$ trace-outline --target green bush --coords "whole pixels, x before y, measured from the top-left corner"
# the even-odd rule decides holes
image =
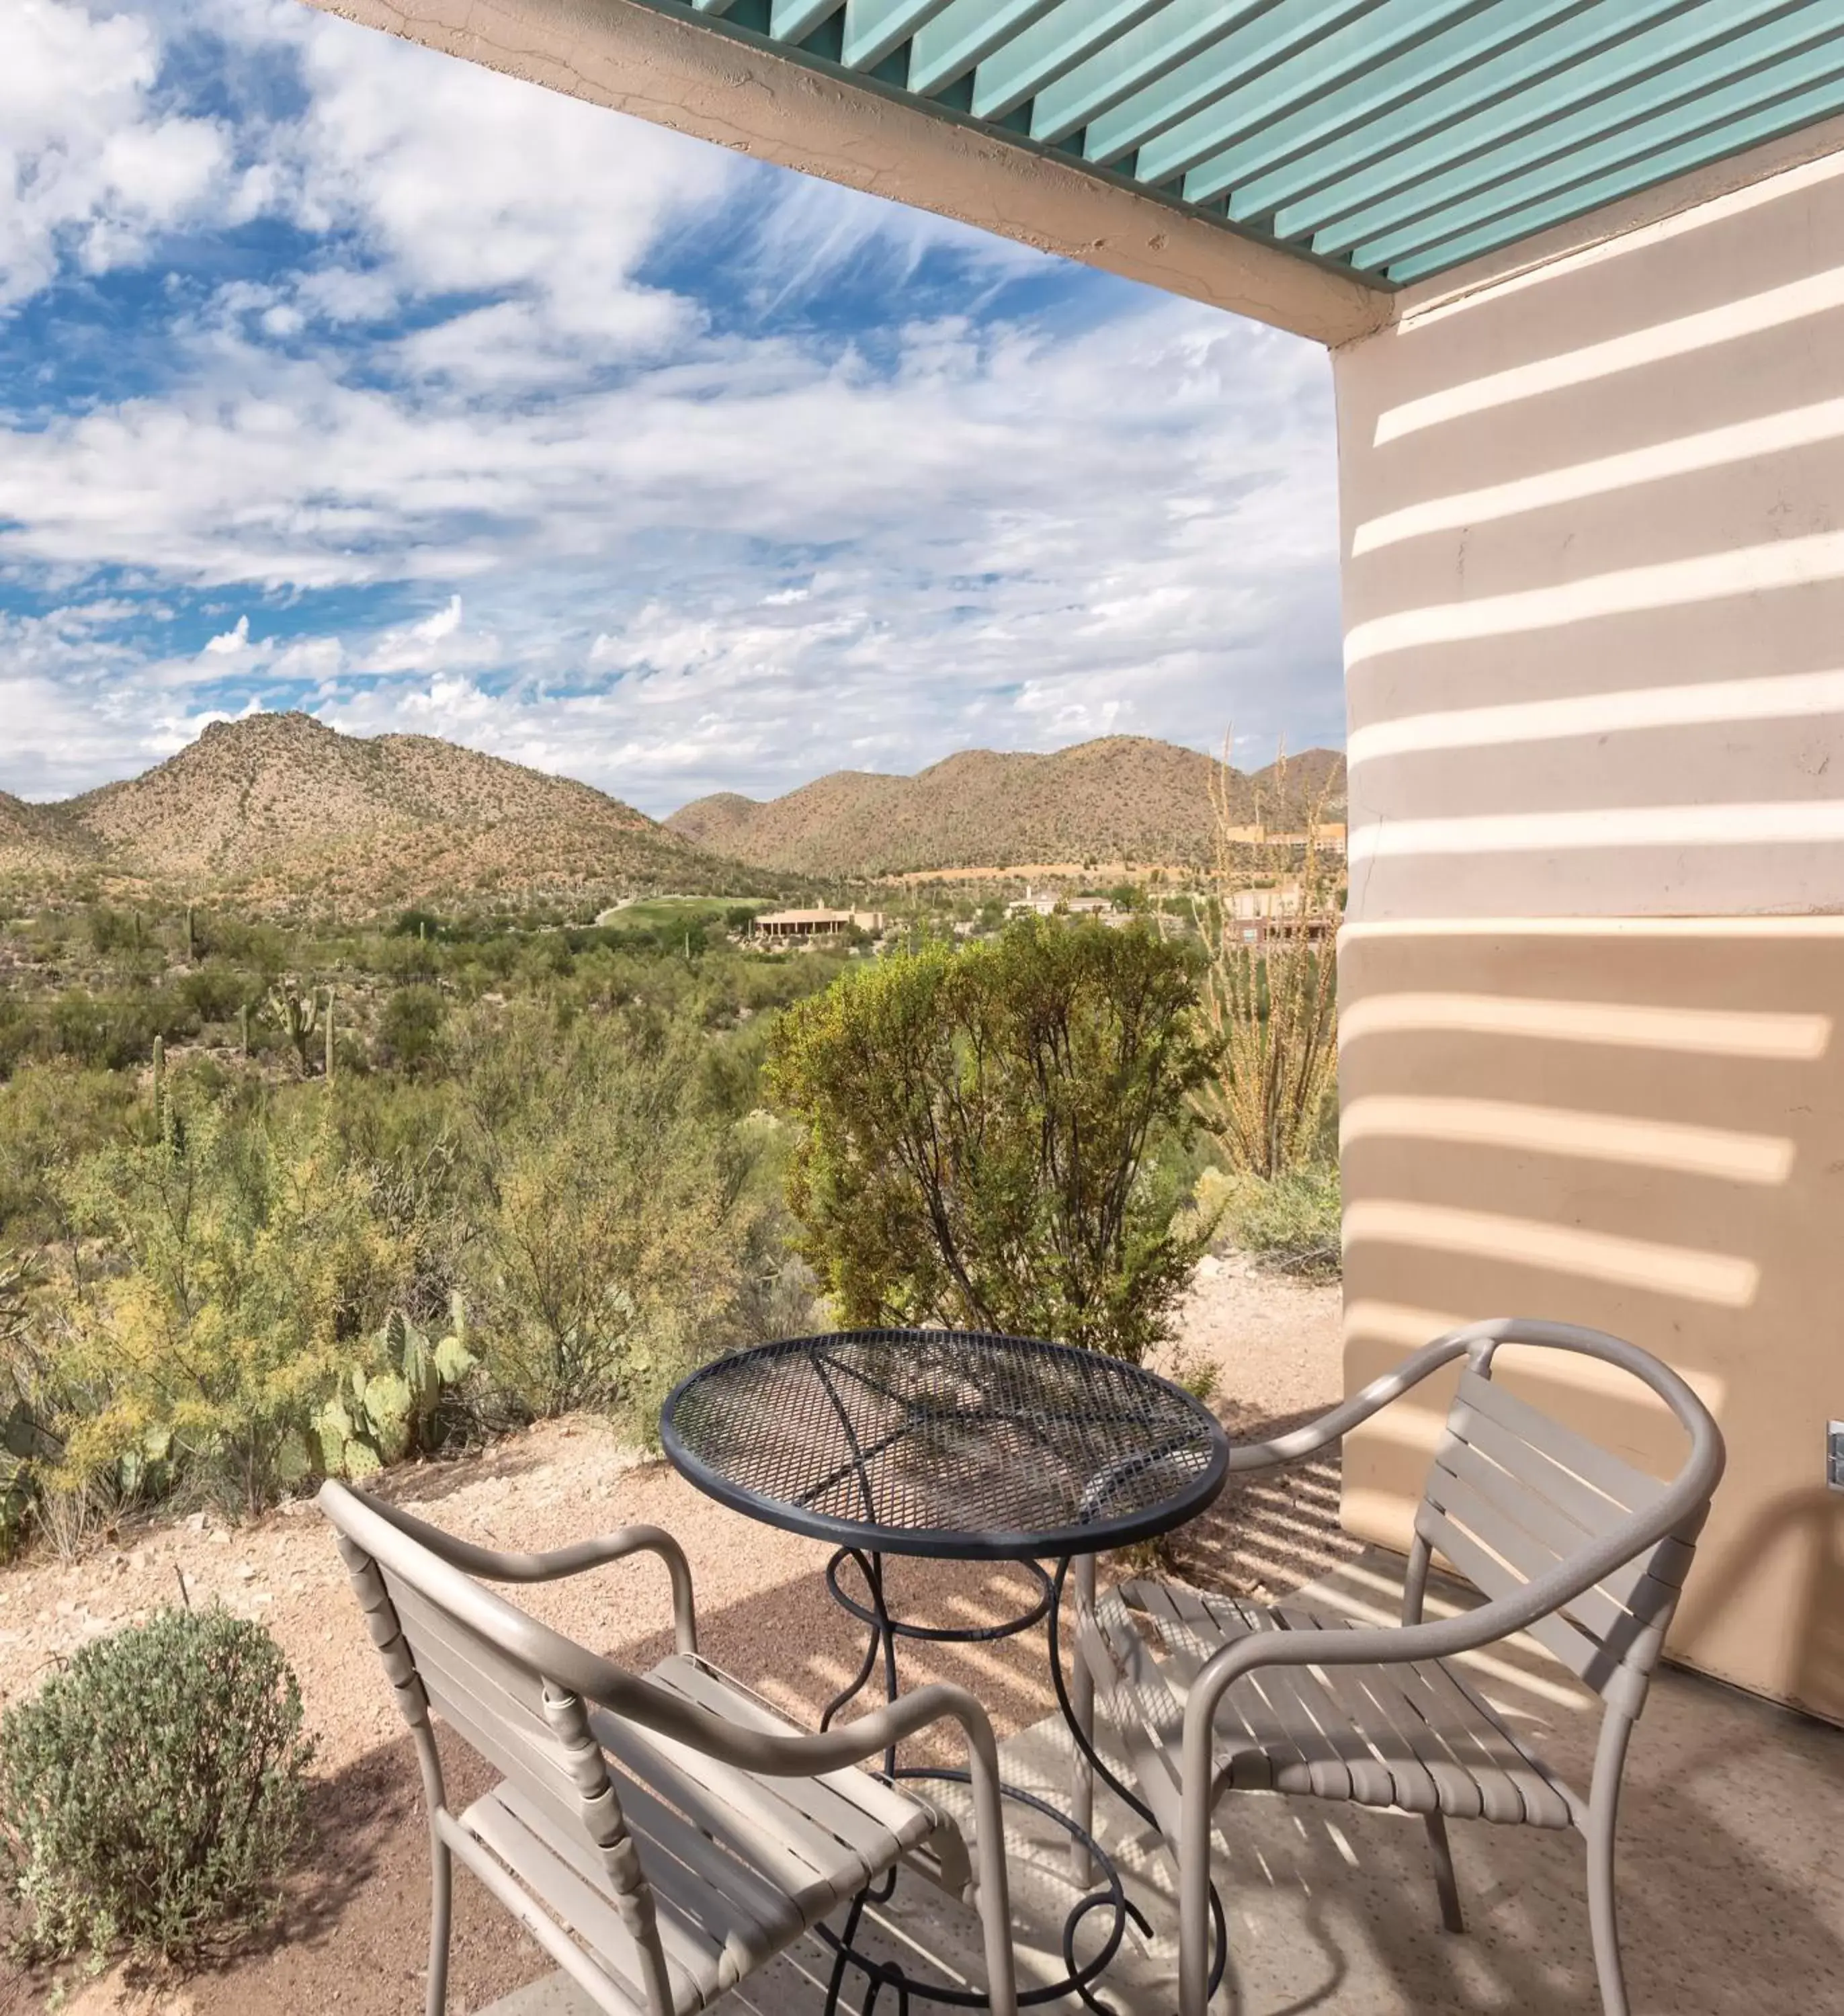
[[[628,1411],[646,1429],[650,1398],[669,1373],[734,1341],[737,1299],[763,1218],[747,1191],[749,1144],[700,1094],[701,1047],[682,1026],[656,1035],[614,1017],[559,1021],[531,1009],[477,1018],[460,1028],[456,1042],[470,1115],[467,1150],[482,1203],[477,1235],[467,1256],[470,1304],[481,1312],[484,1363],[500,1391],[531,1415],[586,1408]]]
[[[1222,1225],[1230,1244],[1277,1270],[1314,1280],[1334,1280],[1340,1275],[1342,1197],[1339,1172],[1336,1163],[1309,1165],[1268,1179],[1246,1172],[1231,1176],[1215,1168],[1206,1170],[1197,1185],[1195,1208],[1200,1219]]]
[[[398,988],[387,1000],[380,1020],[380,1032],[391,1062],[403,1071],[412,1074],[428,1069],[438,1058],[446,1010],[441,994],[437,988],[424,985],[413,985]]]
[[[333,1116],[321,1101],[281,1114],[266,1128],[240,1128],[232,1107],[175,1088],[158,1138],[99,1150],[59,1175],[56,1183],[72,1226],[113,1256],[111,1269],[67,1284],[59,1312],[60,1383],[91,1398],[73,1418],[52,1422],[67,1451],[60,1483],[74,1490],[145,1457],[175,1463],[223,1498],[254,1512],[311,1474],[310,1417],[354,1365],[376,1364],[376,1339],[401,1294],[416,1246],[415,1232],[380,1215],[375,1183],[344,1154]]]
[[[771,1097],[806,1129],[791,1170],[789,1203],[806,1229],[799,1247],[849,1323],[944,1322],[1044,1336],[1136,1360],[1164,1337],[1207,1233],[1176,1221],[1183,1193],[1156,1179],[1163,1149],[1194,1131],[1189,1100],[1213,1065],[1214,1047],[1198,1034],[1197,981],[1190,955],[1142,927],[1120,931],[1032,919],[958,952],[938,943],[890,957],[787,1012],[775,1028],[766,1080]]]
[[[214,1611],[171,1611],[85,1647],[37,1693],[0,1717],[0,1852],[11,1889],[26,1910],[27,1946],[41,1954],[60,1956],[122,1947],[167,1956],[195,1955],[262,1922],[272,1911],[276,1884],[305,1829],[304,1779],[314,1745],[303,1733],[299,1685],[279,1650],[262,1627]]]

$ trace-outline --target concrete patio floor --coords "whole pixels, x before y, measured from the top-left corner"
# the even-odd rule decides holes
[[[1579,1841],[1572,1835],[1478,1823],[1455,1827],[1453,1844],[1470,1930],[1457,1939],[1441,1930],[1419,1822],[1342,1805],[1243,1795],[1222,1808],[1216,1869],[1235,1953],[1234,1976],[1216,2006],[1244,2016],[1464,2016],[1597,2010]],[[1844,2006],[1844,1733],[1674,1669],[1660,1676],[1630,1759],[1620,1827],[1623,1927],[1634,2016],[1782,2016]],[[1097,1827],[1155,1935],[1150,1944],[1130,1928],[1101,1986],[1118,2016],[1160,2016],[1176,2007],[1172,1871],[1166,1856],[1123,1806],[1104,1795]],[[1475,1683],[1579,1786],[1589,1777],[1598,1704],[1541,1652],[1519,1643],[1466,1661]],[[1060,1972],[1057,1943],[1067,1910],[1084,1893],[1072,1883],[1066,1841],[1017,1807],[1009,1843],[1022,1988]],[[906,1957],[920,1977],[979,1982],[979,1944],[974,1914],[909,1878],[874,1915],[876,1946]],[[718,2006],[765,2016],[819,2016],[830,1956],[810,1937]],[[1302,1589],[1300,1600],[1374,1622],[1394,1619],[1401,1564],[1394,1556],[1366,1553]],[[1008,1779],[1058,1798],[1069,1777],[1068,1740],[1053,1719],[1023,1732],[1003,1746]],[[508,1996],[483,2016],[590,2016],[589,2003],[560,1975]],[[1430,1601],[1431,1615],[1471,1599],[1450,1587]],[[1082,1951],[1093,1952],[1106,1920],[1097,1913],[1083,1934]],[[842,2006],[860,2011],[865,1984],[852,1976]]]

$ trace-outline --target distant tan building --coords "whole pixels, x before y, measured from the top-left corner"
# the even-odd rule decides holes
[[[875,935],[884,928],[884,914],[873,911],[792,909],[758,914],[753,921],[752,934],[758,940],[780,945],[807,945],[841,939],[854,929]]]
[[[1049,916],[1060,909],[1071,915],[1108,918],[1115,908],[1108,898],[1089,896],[1066,897],[1055,893],[1041,893],[1028,891],[1025,898],[1012,901],[1007,906],[1008,916],[1032,915]]]
[[[1334,937],[1338,918],[1329,914],[1301,919],[1302,892],[1297,884],[1273,888],[1237,890],[1230,897],[1229,909],[1233,935],[1244,945],[1259,948],[1273,941],[1303,936],[1309,941],[1324,941]]]

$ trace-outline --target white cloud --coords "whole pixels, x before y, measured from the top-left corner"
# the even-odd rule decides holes
[[[49,281],[64,254],[94,273],[139,258],[153,235],[200,212],[225,175],[228,157],[224,136],[214,121],[160,111],[150,101],[159,63],[159,42],[151,22],[126,12],[99,16],[63,0],[11,0],[0,13],[0,311],[24,299]]]
[[[411,635],[417,639],[435,643],[452,635],[459,628],[462,613],[462,598],[457,594],[452,596],[446,607],[412,628]]]
[[[585,776],[658,812],[708,788],[782,789],[834,763],[913,770],[967,743],[1035,747],[1122,729],[1214,744],[1229,722],[1259,741],[1340,740],[1331,417],[1324,360],[1307,345],[1101,278],[1066,282],[1075,304],[1007,309],[1010,281],[1059,272],[1028,250],[791,176],[290,5],[218,0],[94,21],[74,8],[25,1],[86,56],[92,94],[67,78],[59,129],[88,135],[84,205],[12,262],[0,198],[0,290],[34,288],[106,239],[119,256],[209,189],[229,215],[261,207],[308,236],[287,257],[193,295],[143,337],[164,360],[141,390],[0,422],[0,575],[66,596],[34,636],[0,628],[0,679],[18,679],[24,733],[0,754],[0,786],[42,797],[131,767],[204,708],[302,697],[342,727],[438,733]],[[205,19],[254,60],[299,63],[304,109],[190,124],[159,98],[159,33]],[[261,604],[209,644],[164,647],[153,607],[221,589]],[[155,148],[161,166],[131,203],[110,181],[121,145]],[[722,270],[699,269],[704,246],[729,247]]]

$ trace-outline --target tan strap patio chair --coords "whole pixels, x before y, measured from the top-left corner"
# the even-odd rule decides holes
[[[1626,1754],[1725,1456],[1716,1424],[1683,1379],[1647,1353],[1602,1332],[1517,1318],[1450,1333],[1305,1428],[1232,1452],[1230,1471],[1246,1473],[1309,1456],[1455,1359],[1467,1359],[1416,1518],[1399,1627],[1364,1628],[1295,1605],[1271,1608],[1141,1579],[1113,1590],[1080,1620],[1080,1654],[1108,1705],[1143,1795],[1179,1866],[1180,2016],[1205,2016],[1210,1965],[1212,1814],[1225,1791],[1268,1791],[1420,1813],[1425,1821],[1445,1925],[1464,1930],[1445,1823],[1449,1817],[1579,1830],[1586,1838],[1592,1942],[1605,2016],[1627,2016],[1615,1912],[1614,1856],[1617,1806]],[[1493,1381],[1493,1355],[1507,1344],[1580,1354],[1616,1366],[1661,1396],[1689,1435],[1690,1449],[1674,1480],[1656,1480]],[[1603,1719],[1588,1796],[1571,1789],[1478,1693],[1450,1658],[1525,1631],[1603,1697]],[[1422,1620],[1430,1557],[1436,1550],[1489,1599],[1480,1607],[1432,1624]]]
[[[319,1492],[399,1707],[415,1738],[430,1824],[433,1895],[427,2004],[430,2016],[445,2012],[453,1858],[459,1858],[600,2008],[614,2016],[682,2016],[703,2008],[901,1861],[979,1909],[992,2009],[1014,2016],[1017,2010],[996,1742],[986,1713],[963,1689],[931,1684],[827,1734],[807,1733],[698,1654],[690,1566],[677,1543],[658,1528],[638,1527],[542,1555],[503,1554],[454,1539],[392,1506],[331,1481]],[[536,1621],[481,1584],[546,1582],[644,1551],[662,1557],[672,1581],[677,1651],[643,1676],[625,1671]],[[857,1767],[868,1757],[944,1719],[958,1723],[966,1738],[975,1813],[977,1877],[956,1825],[934,1807]],[[461,1813],[448,1806],[430,1712],[505,1776]]]

